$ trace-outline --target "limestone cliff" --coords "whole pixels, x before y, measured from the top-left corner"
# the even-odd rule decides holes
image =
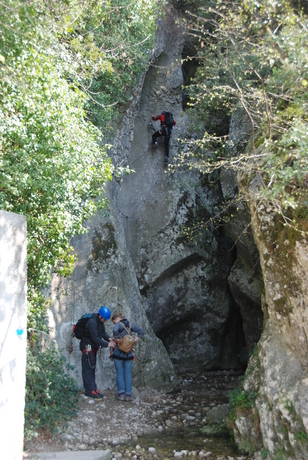
[[[53,277],[51,293],[53,304],[50,314],[50,323],[57,341],[71,363],[78,367],[80,384],[80,353],[75,338],[73,354],[69,354],[71,324],[84,312],[95,311],[102,305],[108,305],[112,311],[120,310],[146,330],[146,340],[137,345],[134,369],[134,385],[171,389],[177,384],[173,364],[209,369],[245,367],[251,353],[244,386],[245,395],[251,403],[248,408],[238,410],[234,430],[237,443],[245,451],[264,446],[270,457],[308,459],[307,445],[308,417],[307,332],[308,256],[306,239],[290,227],[282,225],[277,216],[271,216],[254,198],[255,181],[247,192],[247,198],[234,206],[234,217],[223,227],[209,226],[193,243],[184,237],[183,230],[187,224],[194,225],[198,216],[209,221],[223,205],[224,200],[237,197],[238,185],[235,174],[223,170],[214,186],[207,179],[190,170],[174,171],[165,165],[163,143],[154,151],[151,147],[151,131],[147,126],[152,114],[158,115],[162,110],[172,110],[177,123],[172,135],[170,147],[170,164],[185,147],[185,138],[193,136],[193,130],[182,108],[182,65],[185,31],[174,10],[169,9],[164,20],[160,20],[155,50],[149,60],[148,69],[142,77],[120,126],[110,154],[116,167],[127,166],[134,170],[128,175],[115,176],[105,191],[110,203],[108,215],[97,216],[86,224],[88,233],[73,240],[78,256],[78,263],[72,277],[66,280]],[[115,372],[107,353],[104,349],[97,379],[101,388],[115,387]],[[231,121],[230,136],[235,146],[247,128],[246,117]]]
[[[235,433],[238,444],[245,450],[249,450],[254,446],[263,445],[268,452],[268,457],[306,459],[308,458],[307,440],[308,424],[308,377],[307,358],[308,346],[307,337],[308,263],[307,238],[290,226],[286,226],[280,216],[271,216],[263,205],[258,204],[254,197],[254,188],[259,185],[254,180],[249,191],[249,206],[252,218],[252,228],[259,251],[265,289],[262,305],[265,319],[264,328],[257,351],[250,361],[244,386],[245,394],[253,394],[255,399],[255,407],[247,413],[240,413],[235,425]],[[300,226],[304,230],[305,222],[301,221]]]
[[[256,191],[262,186],[257,177],[251,178],[239,175],[244,198],[238,204],[238,211],[225,227],[237,243],[237,259],[231,269],[229,279],[230,289],[241,311],[247,345],[252,353],[246,373],[242,392],[237,401],[234,429],[235,440],[242,451],[248,453],[261,447],[267,458],[286,458],[307,459],[308,406],[307,391],[307,311],[308,261],[307,238],[303,236],[307,226],[306,220],[297,221],[300,231],[295,230],[291,225],[285,225],[282,216],[272,215],[266,207],[258,202]],[[238,145],[243,145],[243,136],[247,136],[249,129],[245,115],[242,113],[230,122],[230,137],[236,151]],[[222,171],[220,179],[224,195],[236,197],[238,183],[235,173],[228,171]],[[264,330],[258,343],[258,335]],[[262,303],[263,316],[259,308]]]
[[[95,311],[102,305],[108,305],[112,311],[120,310],[146,330],[146,341],[137,345],[133,384],[172,388],[177,383],[172,364],[209,369],[225,369],[245,367],[248,353],[253,349],[260,336],[262,324],[260,297],[262,288],[256,247],[250,230],[244,231],[251,221],[245,204],[240,215],[227,228],[210,225],[193,242],[183,236],[186,224],[193,226],[199,217],[208,222],[221,207],[227,190],[233,183],[227,178],[213,183],[207,178],[189,170],[173,171],[165,165],[163,141],[155,151],[151,147],[151,131],[147,126],[152,114],[158,115],[163,109],[172,111],[177,122],[172,134],[170,146],[170,164],[185,147],[185,138],[193,135],[193,129],[182,108],[182,91],[183,77],[181,63],[185,38],[185,31],[174,10],[168,9],[164,20],[159,22],[156,47],[149,61],[149,67],[141,79],[119,128],[110,153],[116,168],[129,166],[134,171],[127,175],[116,176],[105,192],[110,202],[108,215],[97,216],[86,224],[89,233],[74,239],[72,243],[78,253],[78,263],[72,277],[67,280],[53,278],[51,293],[53,304],[50,314],[50,324],[54,329],[54,336],[72,364],[78,367],[80,384],[80,355],[78,341],[74,339],[74,352],[69,354],[71,324],[84,312]],[[114,367],[108,358],[108,352],[103,350],[102,366],[97,376],[102,387],[115,387]]]

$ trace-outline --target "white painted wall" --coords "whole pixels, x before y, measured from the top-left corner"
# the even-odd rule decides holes
[[[26,217],[0,210],[0,446],[1,458],[7,460],[21,460],[23,449],[25,392],[26,346],[26,333],[27,317],[26,300],[27,290],[26,283],[27,279],[26,260],[27,253],[26,232]]]

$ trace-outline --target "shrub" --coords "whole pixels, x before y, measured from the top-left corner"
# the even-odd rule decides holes
[[[41,428],[48,428],[51,432],[55,431],[60,423],[71,418],[75,414],[78,395],[76,381],[67,373],[72,370],[61,353],[55,348],[51,348],[41,349],[36,342],[34,347],[28,348],[27,355],[26,382],[25,425],[25,437],[28,439],[36,435]]]
[[[231,432],[233,430],[235,421],[238,415],[242,413],[248,414],[255,405],[255,401],[257,394],[252,391],[245,391],[243,388],[243,382],[239,387],[233,390],[228,393],[229,397],[229,405],[230,411],[227,418],[227,426]]]
[[[199,45],[197,53],[198,69],[187,90],[189,98],[190,113],[195,125],[202,126],[201,133],[197,140],[186,140],[190,150],[179,159],[206,174],[222,167],[233,169],[252,176],[257,174],[260,180],[259,198],[265,201],[268,208],[282,215],[286,222],[293,225],[292,219],[286,217],[286,210],[301,208],[303,214],[307,215],[307,149],[308,143],[307,104],[308,96],[307,55],[303,50],[307,48],[308,41],[307,30],[308,20],[306,12],[294,9],[294,2],[274,0],[259,2],[251,0],[237,0],[231,3],[220,0],[209,0],[196,10],[187,14],[188,26]],[[243,125],[240,113],[245,114],[246,137],[235,148],[229,137],[229,118]]]

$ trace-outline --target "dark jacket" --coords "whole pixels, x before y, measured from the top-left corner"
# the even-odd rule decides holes
[[[127,335],[127,332],[123,326],[124,325],[128,331],[131,323],[126,319],[124,319],[115,324],[115,325],[113,329],[113,336],[117,338],[125,337],[123,336]],[[133,350],[129,353],[128,354],[118,349],[117,345],[113,351],[111,358],[118,359],[133,359]],[[132,331],[133,332],[137,333],[138,337],[143,338],[144,334],[144,333],[143,329],[132,322],[131,324],[130,335],[132,335]]]
[[[95,313],[89,320],[86,325],[87,334],[81,339],[80,345],[80,349],[83,350],[87,344],[91,345],[94,350],[96,350],[100,347],[108,347],[108,342],[110,337],[106,332],[104,323],[100,322],[98,317],[98,313]]]

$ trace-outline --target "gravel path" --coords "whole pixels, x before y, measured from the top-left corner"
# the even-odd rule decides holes
[[[147,459],[154,458],[163,459],[185,457],[189,457],[216,459],[246,459],[234,454],[234,450],[230,452],[225,451],[223,455],[217,451],[218,443],[199,434],[199,429],[207,424],[215,412],[224,412],[228,402],[228,392],[239,385],[239,373],[231,371],[197,373],[193,371],[181,372],[181,385],[179,390],[170,394],[151,390],[133,390],[133,402],[121,402],[117,400],[115,391],[104,391],[104,398],[99,400],[88,398],[84,394],[80,395],[77,415],[63,427],[60,433],[52,438],[43,435],[25,444],[24,460],[30,459],[34,453],[45,452],[100,450],[110,449],[112,453],[111,457],[115,459],[122,458]],[[187,436],[186,448],[182,447],[184,437]],[[198,434],[196,438],[191,439],[190,433]],[[178,434],[177,440],[173,434]]]

